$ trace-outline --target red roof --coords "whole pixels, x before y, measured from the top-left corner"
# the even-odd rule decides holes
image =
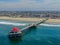
[[[19,30],[19,28],[15,27],[11,29],[13,30],[11,31],[18,32]]]

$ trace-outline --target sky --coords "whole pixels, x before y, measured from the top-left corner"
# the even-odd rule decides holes
[[[60,0],[0,0],[0,11],[60,11]]]

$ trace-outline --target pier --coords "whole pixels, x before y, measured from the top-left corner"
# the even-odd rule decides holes
[[[33,28],[38,26],[39,24],[43,23],[49,19],[44,19],[40,21],[40,22],[32,24],[20,30],[20,32],[21,32],[29,28]]]
[[[8,38],[18,38],[22,36],[23,31],[27,30],[25,29],[33,28],[37,27],[39,24],[43,23],[49,19],[42,19],[44,20],[40,20],[40,22],[32,24],[24,28],[23,28],[17,32],[10,32],[8,36],[10,37]]]

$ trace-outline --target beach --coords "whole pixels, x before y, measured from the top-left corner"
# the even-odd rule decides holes
[[[44,23],[55,23],[60,24],[60,19],[49,19]]]
[[[20,17],[18,18],[8,17],[0,17],[0,19],[4,19],[13,20],[24,21],[30,21],[28,22],[33,21],[34,22],[35,21],[39,21],[45,19],[43,18],[26,18],[22,17],[24,18]]]
[[[0,17],[0,19],[4,19],[5,21],[5,19],[10,20],[14,20],[23,21],[34,22],[35,21],[36,22],[44,19],[46,18],[21,18],[23,17],[18,18],[8,17],[3,16],[5,17]],[[60,23],[60,19],[53,19],[49,18],[45,23]]]

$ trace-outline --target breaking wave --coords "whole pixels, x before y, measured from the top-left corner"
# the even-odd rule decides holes
[[[17,23],[11,22],[1,21],[0,24],[10,25],[17,26],[25,26],[29,24],[30,23]],[[56,24],[40,24],[40,26],[51,26],[56,27],[60,27],[60,25]]]
[[[60,27],[60,25],[56,24],[39,24],[42,26],[51,26],[56,27]]]
[[[0,22],[0,24],[10,25],[17,26],[25,26],[27,24],[23,23],[19,23],[7,22]]]

